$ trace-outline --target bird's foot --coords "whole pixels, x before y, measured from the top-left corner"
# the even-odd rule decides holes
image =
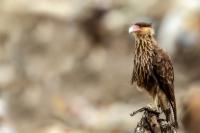
[[[143,107],[131,113],[130,116],[133,116],[137,114],[137,113],[144,112],[152,113],[156,115],[159,115],[160,113],[161,112],[157,111],[157,109],[151,107],[153,106],[149,105],[144,107]]]
[[[158,119],[158,121],[163,129],[164,128],[167,129],[168,127],[169,129],[173,129],[173,131],[175,131],[175,133],[176,133],[176,128],[175,128],[175,124],[174,123],[167,122],[165,119]],[[174,133],[174,132],[173,133]]]

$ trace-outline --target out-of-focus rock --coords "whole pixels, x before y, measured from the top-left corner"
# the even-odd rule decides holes
[[[20,0],[13,2],[15,1],[9,0],[3,0],[5,1],[1,1],[1,11],[13,14],[24,14],[26,15],[31,14],[40,15],[42,14],[47,16],[51,16],[57,18],[62,18],[60,19],[66,18],[70,20],[76,18],[81,15],[83,10],[89,6],[90,1],[86,0],[83,4],[77,4],[82,1],[78,0],[73,1],[65,0],[61,0],[58,2],[54,0],[45,0],[41,1],[37,0],[34,1],[30,0]],[[88,4],[85,4],[86,3]]]
[[[105,49],[104,49],[100,47],[101,48],[97,48],[92,51],[89,56],[85,63],[86,66],[89,70],[98,72],[102,70],[104,67],[105,66],[107,53],[106,53]]]
[[[80,20],[81,22],[81,27],[83,27],[83,29],[89,38],[90,38],[92,46],[93,45],[98,45],[100,42],[102,45],[102,42],[105,37],[105,29],[102,25],[102,22],[101,22],[105,15],[108,11],[108,9],[100,8],[96,7],[93,9],[91,9],[90,13]]]
[[[13,126],[12,125],[10,121],[8,107],[7,109],[7,104],[4,99],[1,98],[0,101],[0,126],[1,124],[0,129],[0,133],[17,133],[17,132]]]
[[[51,124],[53,125],[48,126],[43,129],[41,129],[43,130],[39,132],[41,133],[71,133],[67,128],[63,126],[58,124],[53,124],[55,125]]]
[[[105,17],[103,21],[102,20],[103,25],[107,30],[108,31],[113,34],[120,33],[124,30],[124,28],[127,24],[128,20],[127,22],[128,18],[125,16],[124,16],[123,12],[122,12],[118,10],[113,10],[109,12]]]
[[[2,88],[7,87],[10,85],[15,81],[16,77],[16,72],[14,67],[10,64],[1,64],[0,67],[0,86],[1,88],[4,87]]]
[[[194,20],[200,12],[200,2],[197,0],[191,0],[193,1],[188,0],[180,1],[182,0],[178,0],[174,3],[173,1],[173,6],[169,10],[163,20],[161,24],[161,25],[158,36],[159,41],[162,47],[166,49],[169,54],[174,55],[176,51],[176,47],[178,39],[187,39],[184,37],[188,37],[189,36],[181,37],[183,34],[184,33],[190,34],[198,30],[198,28],[196,24],[200,25],[200,23],[199,22]],[[187,45],[192,45],[193,40],[190,39],[190,40]]]
[[[136,111],[137,107],[138,106],[132,106],[128,104],[120,103],[116,103],[105,105],[100,106],[102,107],[98,107],[89,102],[86,98],[82,97],[73,97],[75,98],[70,98],[70,102],[68,101],[63,101],[64,99],[61,100],[60,98],[53,102],[52,105],[54,112],[52,112],[55,116],[59,117],[62,116],[64,120],[68,123],[70,123],[75,126],[78,125],[83,125],[81,126],[87,129],[100,130],[112,130],[117,129],[120,125],[120,129],[125,129],[123,130],[129,129],[135,125],[137,124],[137,118],[139,121],[139,115],[133,119],[128,115],[135,109]]]
[[[200,126],[199,128],[200,118],[200,113],[199,115],[200,109],[200,91],[199,84],[193,86],[191,86],[189,91],[186,94],[184,98],[184,100],[182,110],[182,122],[183,126],[187,133],[196,133],[200,132]]]

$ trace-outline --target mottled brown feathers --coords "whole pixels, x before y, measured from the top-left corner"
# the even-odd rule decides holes
[[[153,98],[157,103],[157,106],[161,108],[161,110],[165,113],[167,121],[174,123],[174,127],[178,127],[176,111],[176,103],[174,93],[174,73],[172,63],[168,55],[158,46],[156,41],[151,33],[139,34],[135,33],[135,40],[134,61],[134,67],[131,81],[141,88],[145,89]],[[144,27],[151,27],[151,24],[145,23],[138,23],[134,24],[136,25]]]

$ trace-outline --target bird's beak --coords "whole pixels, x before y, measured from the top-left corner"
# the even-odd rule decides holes
[[[134,32],[140,31],[140,27],[136,25],[132,25],[131,28],[130,26],[128,31],[130,35],[133,31]]]

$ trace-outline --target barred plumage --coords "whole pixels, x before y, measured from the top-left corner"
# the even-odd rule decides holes
[[[157,108],[162,108],[160,109],[164,112],[167,121],[173,124],[176,129],[178,126],[176,110],[176,103],[174,93],[174,73],[172,63],[169,57],[158,45],[154,37],[154,34],[153,29],[150,24],[142,22],[143,23],[137,23],[130,27],[129,31],[135,38],[134,62],[134,67],[131,81],[133,82],[131,83],[136,83],[138,87],[145,89],[153,98],[156,103]]]

